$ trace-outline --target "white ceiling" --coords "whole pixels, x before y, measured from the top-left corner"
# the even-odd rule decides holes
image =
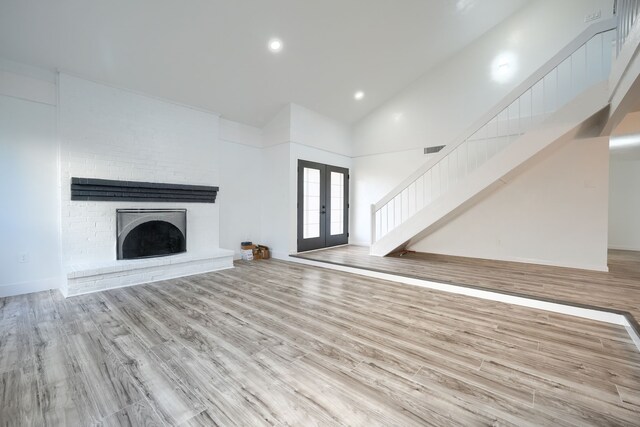
[[[158,0],[0,0],[0,57],[31,65],[70,72],[83,77],[217,112],[230,119],[261,127],[286,103],[293,102],[342,121],[353,122],[372,110],[429,69],[466,45],[531,0]],[[276,56],[266,49],[270,37],[280,37],[284,43],[284,50]],[[352,97],[357,89],[367,93],[364,100],[357,102]]]

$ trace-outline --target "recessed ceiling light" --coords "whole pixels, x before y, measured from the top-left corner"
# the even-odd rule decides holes
[[[359,91],[354,94],[354,99],[358,100],[362,100],[363,99],[365,95],[364,92],[360,91]]]
[[[269,50],[275,53],[279,52],[283,49],[283,44],[281,40],[276,38],[269,40],[268,46]]]

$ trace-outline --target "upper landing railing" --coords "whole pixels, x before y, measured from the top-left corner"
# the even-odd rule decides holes
[[[461,180],[485,163],[489,159],[589,87],[608,78],[611,68],[617,23],[615,18],[592,25],[513,91],[457,139],[450,143],[433,158],[412,174],[371,208],[372,244],[406,221],[423,208],[436,200]]]
[[[619,55],[622,48],[626,40],[640,13],[640,0],[615,0],[615,11],[617,23],[616,34],[616,55]]]

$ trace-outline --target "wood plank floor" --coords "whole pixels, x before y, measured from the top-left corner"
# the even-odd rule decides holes
[[[640,425],[640,356],[622,327],[295,264],[273,260],[238,263],[236,269],[64,299],[55,291],[0,299],[0,425],[28,426],[123,425],[246,426],[322,425],[401,426],[426,425],[554,425]]]
[[[640,323],[640,252],[613,250],[609,251],[609,272],[602,272],[510,262],[478,259],[419,253],[412,253],[402,256],[375,257],[369,255],[368,248],[360,246],[343,246],[334,248],[298,254],[302,258],[397,274],[401,274],[424,279],[479,287],[491,290],[510,292],[578,304],[583,304],[629,312]]]

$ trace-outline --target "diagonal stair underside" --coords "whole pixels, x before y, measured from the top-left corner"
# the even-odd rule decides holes
[[[372,244],[371,255],[383,256],[405,247],[409,241],[424,238],[438,227],[462,211],[469,208],[483,196],[507,181],[511,175],[518,174],[538,154],[562,142],[578,138],[597,136],[600,132],[603,122],[609,115],[605,113],[609,103],[609,94],[607,82],[602,82],[585,91],[549,117],[537,127],[521,136],[490,159],[481,167],[475,170],[456,183],[444,194],[418,211],[410,218]]]

